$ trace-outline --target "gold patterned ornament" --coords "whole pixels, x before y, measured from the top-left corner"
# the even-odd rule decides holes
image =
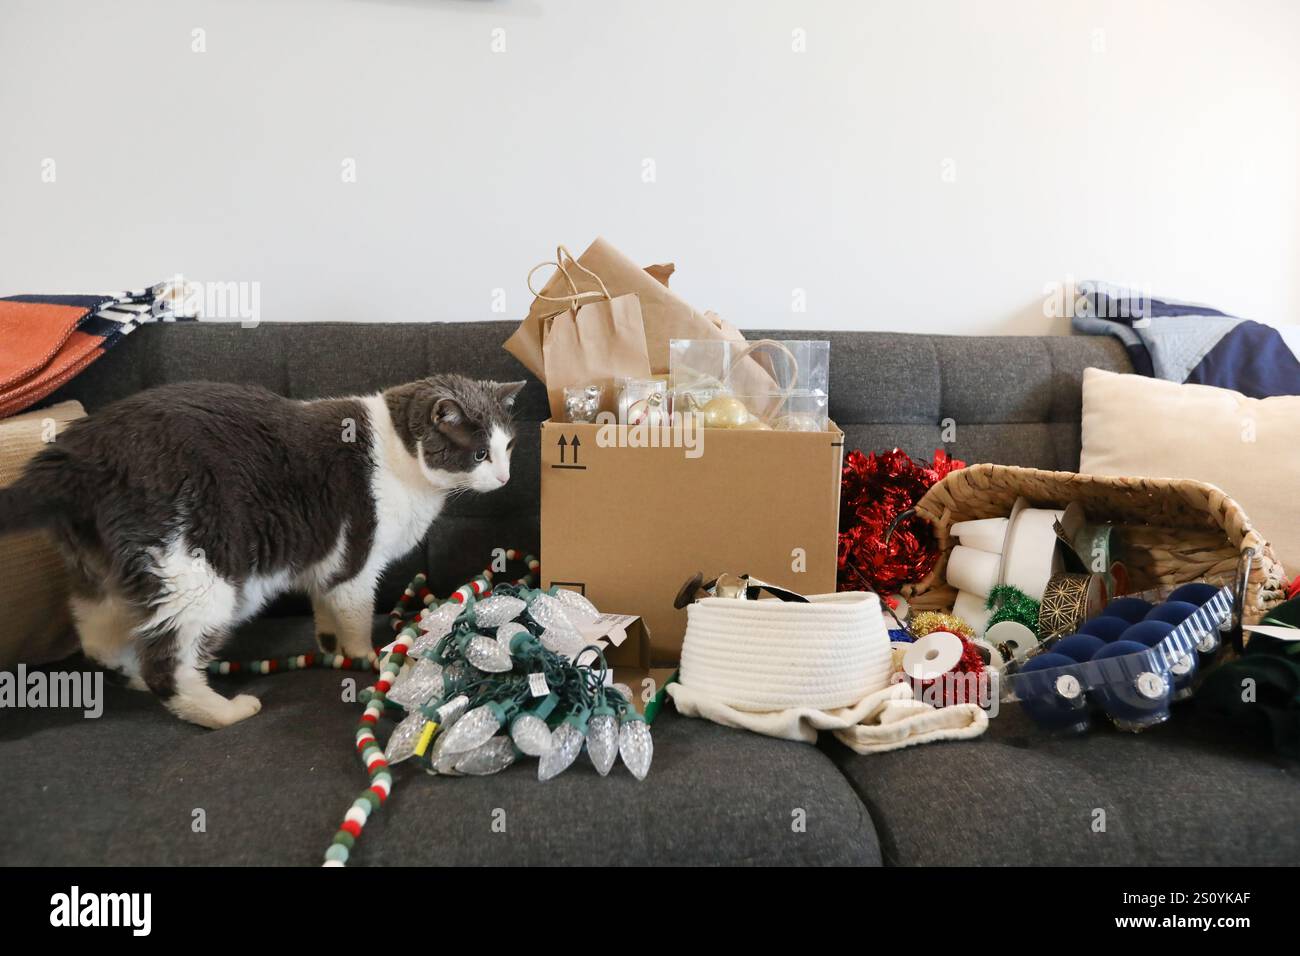
[[[1052,575],[1044,592],[1038,615],[1038,633],[1042,639],[1074,633],[1082,623],[1090,617],[1092,609],[1100,610],[1101,581],[1097,575],[1073,573],[1058,573]]]

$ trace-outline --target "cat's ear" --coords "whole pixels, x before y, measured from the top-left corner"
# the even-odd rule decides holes
[[[512,408],[518,393],[522,390],[525,385],[525,380],[511,383],[494,383],[498,400],[507,408]]]
[[[464,411],[458,402],[449,398],[441,398],[434,403],[431,419],[434,425],[440,428],[456,426],[464,420]]]

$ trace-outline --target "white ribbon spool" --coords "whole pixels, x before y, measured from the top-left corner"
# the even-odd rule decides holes
[[[997,517],[985,519],[976,519],[954,523],[949,530],[950,535],[959,539],[961,544],[967,547],[1000,555],[1003,550],[1009,524],[1008,518]]]
[[[1028,508],[1020,498],[1012,512],[1005,550],[1002,556],[1001,582],[1014,586],[1036,601],[1041,601],[1051,575],[1061,569],[1056,550],[1057,539],[1053,524],[1064,515],[1062,510]]]
[[[1036,634],[1023,624],[1013,621],[1001,621],[988,628],[983,639],[993,646],[1006,646],[1012,658],[1018,660],[1026,658],[1031,650],[1037,647],[1039,642]]]
[[[934,631],[916,640],[903,656],[904,672],[911,679],[917,681],[931,681],[953,671],[961,660],[964,644],[959,636],[948,632]]]
[[[985,598],[979,596],[966,591],[960,591],[956,598],[952,613],[970,626],[975,632],[977,636],[982,636],[987,628],[988,621],[993,612],[985,606]]]
[[[968,592],[980,598],[986,598],[998,583],[1001,557],[997,554],[959,545],[953,548],[949,556],[946,574],[947,583],[963,592]]]

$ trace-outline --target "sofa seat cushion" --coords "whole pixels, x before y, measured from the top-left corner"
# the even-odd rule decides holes
[[[367,780],[352,746],[360,705],[342,702],[342,682],[350,677],[367,687],[370,675],[312,669],[286,674],[218,678],[213,683],[224,693],[252,692],[264,702],[261,714],[221,731],[207,731],[174,718],[149,695],[105,680],[103,716],[93,720],[71,710],[14,710],[0,722],[0,804],[8,808],[11,825],[0,848],[0,865],[248,864],[318,865],[344,812]],[[446,779],[427,776],[411,765],[394,767],[395,795],[369,822],[356,851],[356,864],[415,865],[537,864],[879,864],[880,856],[873,825],[855,792],[824,753],[806,744],[774,740],[683,717],[666,707],[654,726],[656,752],[650,776],[639,783],[620,766],[601,780],[585,757],[553,782],[537,782],[535,760],[519,764],[494,777]],[[240,660],[305,652],[314,646],[309,618],[259,619],[239,633],[223,655]],[[79,656],[53,668],[89,667]],[[376,617],[376,636],[388,633],[385,618]],[[801,832],[791,825],[799,810],[807,825]],[[195,832],[200,809],[206,832]]]
[[[1039,730],[1017,703],[1005,704],[983,737],[974,741],[937,744],[863,757],[834,744],[825,747],[863,798],[876,825],[885,865],[1228,865],[1300,863],[1300,831],[1292,823],[1300,814],[1300,766],[1246,740],[1186,705],[1176,707],[1170,722],[1136,735],[1099,727],[1080,737],[1054,737]]]

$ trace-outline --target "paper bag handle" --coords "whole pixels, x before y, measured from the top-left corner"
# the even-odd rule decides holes
[[[530,270],[526,279],[529,290],[535,297],[544,301],[563,302],[575,307],[578,302],[592,298],[608,300],[612,298],[603,280],[573,257],[566,247],[561,245],[557,247],[556,260],[539,263]],[[555,297],[544,295],[533,287],[532,278],[536,271],[547,266],[554,266],[563,275],[572,291],[571,295]],[[592,278],[600,287],[601,291],[579,292],[576,285],[564,265],[565,259]]]

